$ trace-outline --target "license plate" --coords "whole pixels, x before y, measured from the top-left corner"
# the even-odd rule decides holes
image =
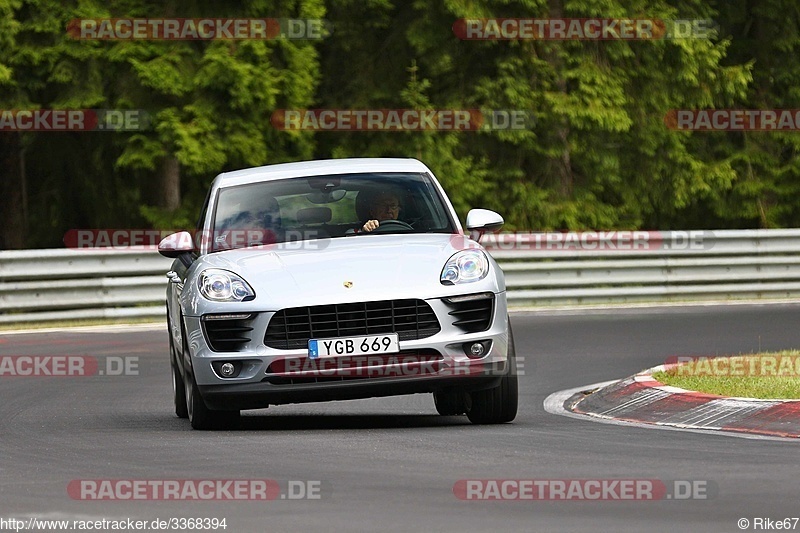
[[[400,352],[398,334],[391,334],[321,339],[309,339],[308,344],[308,350],[309,358],[319,358],[360,355],[392,353]]]

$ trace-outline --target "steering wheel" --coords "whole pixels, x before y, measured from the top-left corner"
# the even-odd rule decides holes
[[[399,230],[408,230],[413,231],[414,228],[409,224],[405,222],[399,220],[391,219],[386,219],[388,220],[379,221],[379,226],[370,233],[387,233]]]

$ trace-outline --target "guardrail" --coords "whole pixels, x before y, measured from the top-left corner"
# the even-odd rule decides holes
[[[165,314],[165,293],[167,280],[165,275],[173,261],[163,257],[154,251],[130,251],[95,249],[49,249],[51,250],[0,251],[0,323],[20,323],[113,318],[163,318]]]
[[[551,238],[551,234],[517,235],[510,243],[491,235],[484,244],[505,271],[510,306],[536,306],[755,299],[791,299],[800,297],[800,229],[785,230],[736,230],[681,232],[642,232],[638,244],[633,231],[633,242],[617,244],[613,239],[603,249],[601,239],[571,245],[568,238]]]
[[[705,300],[761,299],[791,299],[800,297],[800,230],[728,230],[711,232],[621,232],[613,234],[503,234],[485,236],[482,242],[505,271],[509,302],[512,307]],[[0,323],[17,323],[110,318],[160,318],[164,317],[165,275],[172,262],[153,251],[128,251],[95,249],[65,250],[0,251]]]

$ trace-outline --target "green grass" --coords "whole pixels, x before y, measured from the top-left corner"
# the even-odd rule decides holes
[[[800,399],[800,350],[715,358],[700,358],[663,372],[657,372],[652,375],[659,382],[684,389],[723,396],[765,399]]]

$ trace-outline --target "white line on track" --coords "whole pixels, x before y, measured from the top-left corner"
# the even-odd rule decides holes
[[[29,329],[4,331],[0,330],[0,336],[7,335],[46,333],[113,333],[148,330],[166,330],[166,320],[162,323],[113,324],[85,326]]]

